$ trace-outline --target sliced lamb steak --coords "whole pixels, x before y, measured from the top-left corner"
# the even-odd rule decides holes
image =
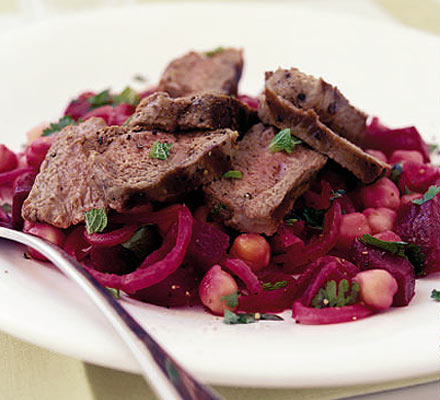
[[[221,175],[230,168],[233,144],[238,134],[227,129],[206,132],[189,132],[184,135],[174,135],[167,133],[145,131],[141,132],[131,132],[127,128],[117,126],[107,127],[98,119],[90,119],[80,125],[66,127],[59,135],[48,153],[29,196],[25,201],[22,212],[25,220],[45,222],[61,228],[66,228],[83,220],[85,211],[95,208],[115,209],[120,212],[139,202],[172,200],[186,191],[210,182]],[[165,160],[151,158],[150,153],[151,147],[157,141],[172,143],[169,157]]]
[[[179,98],[171,98],[166,92],[156,92],[141,101],[129,123],[129,127],[135,130],[144,129],[155,129],[170,132],[174,132],[201,129],[207,130],[212,129],[228,128],[242,132],[247,130],[258,121],[257,112],[244,103],[232,97],[224,95],[205,93],[198,95]]]
[[[338,135],[320,121],[318,116],[315,111],[311,109],[307,110],[300,109],[276,93],[273,88],[270,81],[266,81],[265,92],[265,96],[261,96],[260,103],[259,115],[262,121],[267,124],[272,124],[281,129],[290,128],[292,133],[317,151],[326,155],[342,166],[350,171],[359,179],[365,183],[370,183],[374,181],[384,174],[391,166],[366,153],[363,150],[346,139]],[[268,74],[267,79],[272,75]]]
[[[265,126],[261,123],[254,126],[246,133],[232,162],[232,169],[241,171],[243,175],[242,179],[235,179],[223,178],[212,183],[204,188],[205,193],[209,206],[224,219],[225,224],[243,232],[264,233],[268,235],[275,233],[283,217],[291,208],[296,198],[300,196],[308,187],[309,183],[326,163],[327,157],[302,145],[296,145],[291,155],[284,152],[271,153],[269,147],[270,142],[278,131],[274,128]]]
[[[325,81],[321,78],[318,79],[310,75],[305,74],[295,68],[287,69],[279,69],[272,73],[269,73],[266,77],[266,84],[271,87],[272,91],[290,102],[296,107],[302,109],[313,109],[318,115],[320,120],[337,134],[344,137],[354,143],[360,146],[366,127],[367,114],[355,108],[349,102],[338,89]]]
[[[243,65],[243,57],[242,50],[232,49],[221,49],[211,52],[204,53],[198,52],[191,52],[179,58],[172,61],[165,70],[160,80],[158,87],[158,91],[163,91],[168,93],[172,97],[181,97],[188,96],[204,92],[208,92],[231,95],[237,95],[238,82],[241,76]]]

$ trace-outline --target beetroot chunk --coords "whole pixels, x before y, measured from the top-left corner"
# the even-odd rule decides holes
[[[440,270],[440,199],[438,195],[420,205],[409,202],[402,206],[398,214],[395,232],[405,241],[420,246],[425,257],[424,274],[426,275]]]
[[[352,252],[352,261],[362,270],[379,269],[383,269],[387,271],[396,279],[398,286],[398,290],[393,299],[393,306],[407,306],[414,295],[415,283],[415,277],[414,268],[407,259],[388,253],[382,250],[364,244],[358,241],[355,241]]]

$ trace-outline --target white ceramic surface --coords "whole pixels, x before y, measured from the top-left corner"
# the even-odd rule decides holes
[[[311,13],[297,6],[251,3],[241,4],[166,4],[132,8],[113,9],[44,22],[0,37],[0,141],[18,149],[28,128],[44,120],[56,120],[71,97],[86,89],[101,90],[108,87],[118,89],[133,82],[133,75],[143,73],[154,83],[163,68],[170,59],[191,49],[211,49],[220,45],[242,46],[245,50],[247,64],[240,91],[256,95],[263,86],[263,71],[282,66],[296,66],[309,73],[323,76],[340,87],[353,103],[393,125],[415,124],[429,140],[439,134],[440,46],[437,38],[398,27],[324,13]],[[440,287],[439,275],[418,281],[416,295],[409,307],[397,309],[354,323],[325,326],[302,326],[294,323],[289,312],[284,312],[285,322],[229,326],[199,309],[169,310],[128,300],[123,300],[124,306],[185,366],[207,383],[261,387],[303,387],[369,383],[433,373],[440,370],[438,355],[439,304],[429,300],[431,289]],[[138,366],[103,318],[73,284],[49,266],[24,259],[22,247],[0,241],[0,329],[6,332],[49,349],[105,366],[136,372]]]

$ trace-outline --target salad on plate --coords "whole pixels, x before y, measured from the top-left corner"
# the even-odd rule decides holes
[[[40,125],[28,132],[28,143],[22,152],[16,153],[0,144],[0,224],[45,238],[71,254],[103,285],[116,294],[165,307],[186,307],[202,304],[209,313],[222,316],[227,325],[280,320],[278,313],[291,308],[294,321],[304,324],[327,324],[355,321],[395,307],[408,307],[415,293],[415,280],[439,271],[440,239],[437,233],[440,223],[440,168],[431,164],[432,146],[427,145],[415,127],[391,129],[353,106],[335,86],[293,68],[265,72],[264,91],[256,98],[239,93],[238,86],[243,68],[243,50],[219,48],[205,52],[190,52],[174,60],[166,67],[158,84],[140,93],[128,87],[120,93],[86,91],[70,102],[58,122]],[[27,255],[44,262],[44,256],[29,248]],[[440,298],[435,290],[432,298]]]

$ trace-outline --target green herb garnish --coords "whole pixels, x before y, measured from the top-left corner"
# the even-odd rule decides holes
[[[87,101],[90,104],[91,108],[97,108],[105,105],[109,105],[112,104],[113,100],[109,90],[108,89],[88,98]]]
[[[425,260],[425,256],[422,252],[422,248],[418,245],[402,241],[385,241],[374,237],[368,234],[366,234],[357,240],[364,244],[373,246],[392,254],[406,259],[413,265],[415,272],[418,276],[423,274],[423,269]]]
[[[150,226],[143,226],[134,233],[132,237],[125,242],[121,244],[123,247],[131,251],[135,254],[138,259],[143,260],[151,250],[151,244],[156,242],[151,229]]]
[[[285,220],[284,219],[284,223],[287,225],[293,225],[297,222],[299,222],[299,219],[295,218],[289,218]]]
[[[238,291],[226,296],[221,297],[221,301],[225,302],[225,304],[229,307],[234,308],[238,306],[238,299],[240,295],[240,292]]]
[[[421,205],[432,199],[439,193],[440,193],[440,187],[436,185],[432,185],[432,187],[431,185],[426,193],[425,193],[423,198],[420,198],[411,200],[412,203],[419,205]]]
[[[282,130],[277,134],[275,136],[271,141],[269,145],[269,150],[273,153],[281,151],[284,151],[289,154],[293,153],[294,146],[303,142],[299,138],[293,137],[289,128],[287,128]]]
[[[341,307],[353,304],[357,301],[359,290],[359,286],[357,282],[352,282],[351,287],[347,279],[342,279],[338,284],[333,280],[327,282],[324,288],[321,288],[318,292],[313,298],[311,303],[312,307],[316,308],[335,307]]]
[[[238,179],[242,179],[243,175],[241,171],[235,170],[230,170],[223,174],[223,178],[229,178]]]
[[[77,123],[70,115],[66,115],[59,119],[59,121],[55,123],[51,123],[48,127],[43,130],[42,136],[49,136],[55,133],[60,131],[65,127],[71,125],[76,125]]]
[[[102,232],[106,228],[108,221],[107,215],[104,207],[99,209],[92,209],[84,213],[85,219],[86,229],[89,234],[92,234],[98,232]]]
[[[11,205],[7,203],[3,203],[5,204],[1,205],[2,209],[7,213],[9,213],[7,214],[11,213],[12,209]]]
[[[391,180],[397,185],[399,181],[401,175],[404,171],[404,167],[403,162],[399,162],[395,164],[394,164],[390,172],[390,180]]]
[[[106,287],[106,288],[112,295],[115,299],[119,300],[121,298],[120,294],[120,290],[118,289],[113,288],[109,287]]]
[[[156,141],[153,145],[150,151],[150,157],[153,158],[162,160],[166,160],[169,156],[170,154],[170,150],[172,146],[172,143],[166,143],[168,142],[163,143],[159,141]]]
[[[226,209],[226,206],[224,204],[220,203],[216,205],[210,212],[210,214],[216,216],[214,215],[218,215],[221,209]]]
[[[343,197],[344,194],[345,196],[346,191],[343,189],[337,189],[339,190],[333,191],[331,192],[330,199],[329,197],[330,202],[334,202],[333,201]]]
[[[305,221],[308,226],[314,228],[318,229],[322,229],[323,227],[323,223],[325,215],[327,211],[326,209],[316,209],[309,207],[304,207],[301,211],[300,209],[302,219]]]
[[[224,317],[223,322],[226,324],[245,324],[254,323],[260,321],[283,321],[283,318],[275,314],[271,314],[265,313],[266,314],[254,313],[235,313],[225,309],[224,313]]]
[[[118,104],[124,103],[129,104],[133,106],[137,106],[140,101],[140,97],[138,93],[134,90],[128,86],[119,94],[113,96],[113,103],[117,105]]]
[[[273,283],[269,282],[265,283],[262,284],[263,290],[267,291],[274,290],[286,287],[287,285],[287,281],[280,281]]]
[[[432,144],[428,144],[429,150],[429,152],[433,152],[438,149],[439,145],[438,144],[434,144],[430,143]]]
[[[433,300],[438,301],[440,302],[440,291],[435,289],[433,289],[431,293],[431,297]]]
[[[223,52],[225,49],[222,47],[220,46],[212,50],[205,52],[206,56],[211,57],[212,57]]]

